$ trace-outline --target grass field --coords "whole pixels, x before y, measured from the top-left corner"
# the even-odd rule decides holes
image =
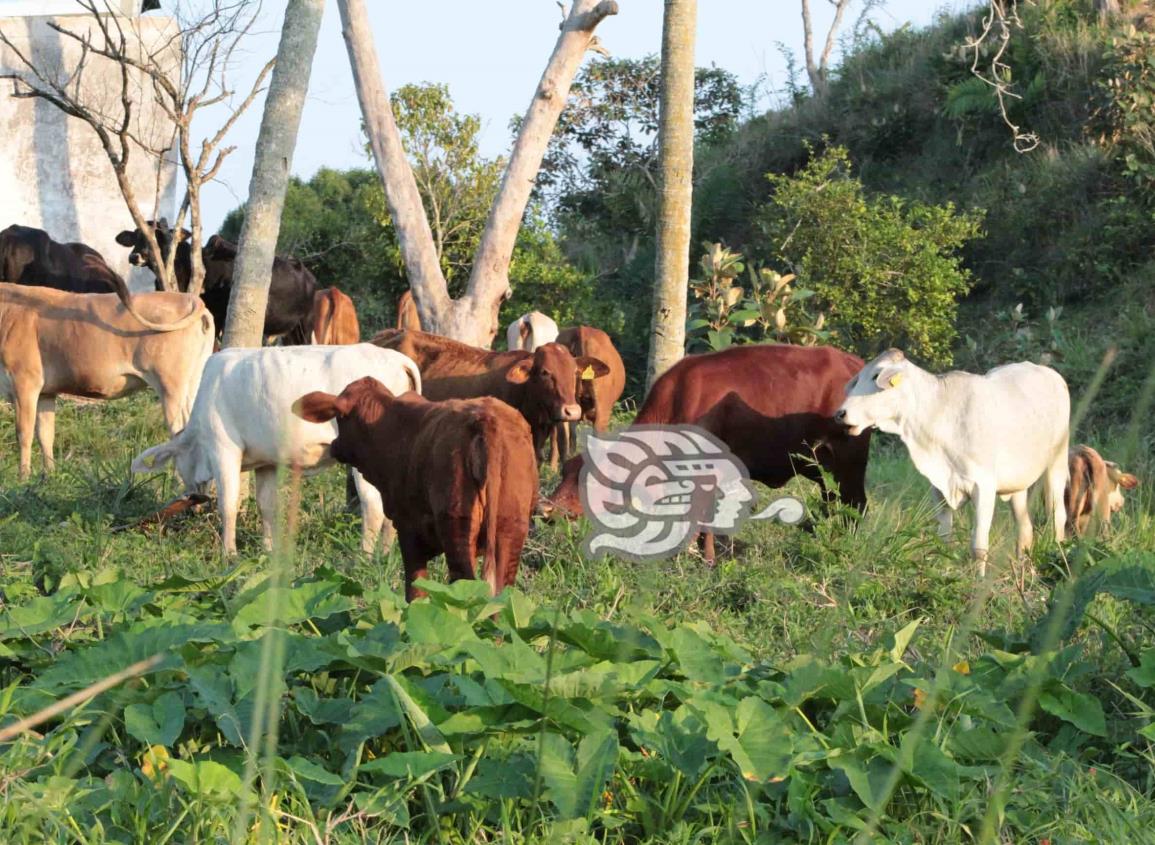
[[[582,524],[536,524],[514,593],[494,604],[468,584],[434,592],[430,601],[404,606],[398,551],[373,559],[360,553],[357,518],[344,512],[343,474],[335,468],[303,482],[296,548],[263,554],[254,502],[242,514],[238,560],[222,561],[215,514],[192,516],[158,529],[131,526],[180,491],[173,476],[129,476],[132,456],[165,438],[154,396],[106,404],[61,403],[55,476],[16,485],[13,418],[0,414],[0,588],[0,709],[11,722],[146,657],[159,654],[157,666],[0,747],[0,831],[4,842],[769,842],[1154,841],[1155,782],[1150,741],[1155,735],[1155,513],[1149,484],[1139,487],[1105,541],[1059,548],[1044,527],[1030,561],[1013,560],[1009,509],[1000,504],[993,533],[992,579],[980,586],[967,555],[968,511],[948,544],[937,539],[926,486],[894,439],[877,437],[868,480],[869,513],[820,519],[812,533],[781,525],[748,525],[711,571],[694,554],[643,564],[581,558]],[[814,488],[799,481],[789,489],[818,509]]]

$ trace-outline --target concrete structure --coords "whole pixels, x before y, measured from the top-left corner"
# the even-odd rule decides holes
[[[45,100],[12,97],[11,81],[0,82],[0,125],[6,130],[0,137],[0,228],[15,223],[43,228],[57,241],[85,243],[101,252],[112,267],[126,277],[133,289],[152,289],[152,273],[128,266],[128,251],[114,243],[116,233],[134,227],[107,156],[94,130],[85,122],[67,116]],[[79,44],[48,27],[51,21],[79,33],[94,30],[93,41],[100,44],[100,34],[88,14],[58,14],[79,9],[74,0],[0,0],[0,30],[45,73],[64,80],[74,73],[80,56]],[[143,214],[174,219],[177,167],[171,156],[163,161],[135,144],[129,155],[129,176]],[[122,115],[119,66],[110,61],[90,57],[84,71],[69,85],[88,107],[95,107],[115,121]],[[175,77],[179,78],[180,48],[173,19],[157,15],[128,17],[120,23],[139,49],[152,53],[163,48],[164,61],[172,63]],[[138,76],[132,80],[135,132],[152,148],[168,147],[173,129]],[[27,69],[8,47],[0,43],[0,72],[26,75]],[[130,15],[140,0],[116,0],[112,5]]]

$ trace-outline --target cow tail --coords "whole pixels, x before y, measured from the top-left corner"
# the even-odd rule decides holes
[[[191,310],[187,315],[172,323],[156,323],[146,318],[137,311],[133,301],[134,297],[128,289],[127,285],[123,278],[117,273],[112,273],[113,283],[116,294],[130,315],[145,327],[151,330],[161,332],[170,332],[182,329],[192,324],[200,315],[201,303],[194,299]]]
[[[490,420],[483,418],[477,422],[471,445],[471,469],[480,491],[485,535],[484,546],[484,562],[483,574],[490,587],[491,594],[496,596],[504,586],[503,573],[499,571],[498,548],[498,526],[502,489],[502,454],[504,446]]]

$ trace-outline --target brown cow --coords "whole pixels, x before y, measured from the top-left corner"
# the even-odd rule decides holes
[[[411,291],[407,289],[398,300],[396,329],[410,329],[420,331],[422,328],[418,311]]]
[[[1069,477],[1064,499],[1068,521],[1073,527],[1077,535],[1082,536],[1094,518],[1101,530],[1107,528],[1112,514],[1119,511],[1124,503],[1122,490],[1134,489],[1140,482],[1133,474],[1123,472],[1116,463],[1104,460],[1097,451],[1086,445],[1079,445],[1069,450]]]
[[[797,474],[817,482],[828,499],[831,494],[823,483],[819,467],[832,473],[842,501],[863,511],[866,505],[865,476],[871,432],[852,437],[830,417],[843,401],[845,384],[863,367],[862,359],[829,347],[804,347],[784,345],[749,345],[685,358],[656,380],[633,424],[697,424],[717,435],[748,467],[752,480],[779,487]],[[580,455],[564,463],[561,483],[543,504],[543,510],[571,516],[582,515],[578,481],[584,458]],[[706,536],[706,555],[711,558],[712,538]]]
[[[317,345],[346,345],[358,343],[360,339],[360,329],[353,301],[345,294],[335,287],[319,289],[315,294],[312,316],[311,343]]]
[[[45,472],[54,470],[55,396],[63,394],[103,399],[117,398],[149,386],[158,393],[170,433],[179,432],[188,419],[204,365],[212,351],[214,329],[212,317],[197,297],[176,293],[143,293],[134,295],[135,306],[154,319],[171,320],[175,329],[159,332],[143,328],[115,294],[87,294],[0,283],[0,384],[15,407],[21,480],[30,475],[32,440],[35,433],[42,449]]]
[[[582,409],[582,419],[591,423],[596,431],[605,432],[608,428],[614,405],[624,391],[626,378],[624,363],[608,335],[602,330],[587,326],[578,326],[563,330],[558,334],[557,343],[567,347],[575,357],[588,356],[600,360],[609,367],[609,375],[596,380],[579,376],[576,389],[579,403]],[[551,436],[550,467],[557,469],[559,453],[562,461],[568,459],[577,447],[577,422],[556,424]]]
[[[485,556],[483,575],[494,595],[514,583],[537,496],[537,470],[531,453],[529,428],[517,412],[493,398],[431,402],[414,392],[396,396],[371,376],[353,382],[338,396],[320,392],[307,393],[294,406],[294,413],[316,424],[337,418],[338,436],[330,445],[332,458],[356,468],[381,494],[385,512],[395,525],[405,568],[406,598],[411,601],[425,593],[412,585],[415,579],[428,577],[428,561],[444,552],[451,581],[475,577],[475,562],[479,551]]]
[[[530,425],[536,455],[540,453],[555,422],[580,419],[581,408],[577,401],[575,386],[578,378],[588,371],[597,379],[607,375],[610,369],[600,360],[586,356],[575,358],[568,349],[556,343],[547,343],[537,348],[532,354],[524,351],[495,352],[470,346],[447,338],[419,331],[387,329],[373,338],[372,343],[402,352],[416,362],[422,374],[424,396],[433,400],[490,396],[500,399],[520,411]]]

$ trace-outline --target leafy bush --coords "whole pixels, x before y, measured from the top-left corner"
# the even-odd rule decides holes
[[[970,286],[970,274],[962,265],[957,251],[979,234],[981,217],[978,213],[958,213],[950,202],[941,207],[893,197],[870,198],[852,173],[848,150],[834,145],[812,159],[808,165],[794,176],[768,175],[775,192],[760,217],[770,243],[766,249],[793,269],[802,284],[813,290],[841,344],[869,356],[889,346],[899,346],[927,360],[938,363],[950,362],[957,302]]]
[[[716,351],[737,343],[774,341],[807,345],[828,341],[832,334],[824,329],[825,315],[821,313],[815,321],[806,314],[801,303],[813,295],[813,291],[790,287],[795,275],[781,275],[766,267],[748,267],[749,291],[734,283],[745,267],[742,255],[726,249],[719,243],[707,244],[700,264],[705,280],[690,282],[690,293],[695,301],[690,303],[687,328],[688,346],[692,352],[697,348]]]

